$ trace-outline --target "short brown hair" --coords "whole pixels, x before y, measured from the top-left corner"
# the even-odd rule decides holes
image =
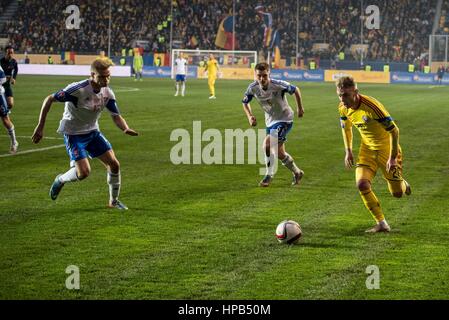
[[[336,83],[337,88],[342,89],[350,88],[353,87],[357,88],[357,85],[353,77],[349,76],[343,76],[338,79]]]
[[[98,58],[94,60],[91,65],[91,70],[92,72],[96,72],[100,71],[105,70],[114,65],[114,63],[108,58]]]
[[[269,66],[267,63],[263,62],[260,62],[262,63],[259,63],[255,66],[255,70],[264,71],[269,71]]]

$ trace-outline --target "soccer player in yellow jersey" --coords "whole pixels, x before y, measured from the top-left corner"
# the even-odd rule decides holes
[[[210,92],[210,96],[209,99],[216,99],[215,94],[215,82],[219,71],[219,66],[217,60],[215,59],[213,54],[211,54],[210,53],[208,62],[206,64],[205,68],[205,72],[208,72],[208,83]]]
[[[352,149],[352,124],[359,130],[361,137],[361,143],[356,168],[356,183],[365,206],[370,211],[377,223],[373,228],[365,231],[370,233],[390,231],[390,227],[385,219],[381,206],[371,187],[372,181],[378,169],[382,171],[384,177],[387,182],[390,193],[395,197],[400,198],[404,194],[411,195],[410,185],[402,177],[402,152],[399,143],[399,129],[388,112],[382,104],[374,98],[359,93],[357,85],[352,77],[346,76],[339,79],[336,84],[340,102],[339,107],[340,119],[346,153],[345,164],[348,169],[354,165],[354,159]]]

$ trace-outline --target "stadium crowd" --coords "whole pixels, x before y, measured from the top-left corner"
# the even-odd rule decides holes
[[[5,9],[6,9],[10,2],[9,0],[0,0],[0,9],[4,10]]]
[[[81,25],[80,30],[67,30],[66,21],[70,14],[64,13],[65,9],[72,2],[67,0],[55,2],[50,8],[46,0],[22,1],[14,20],[7,23],[2,33],[8,34],[9,41],[18,51],[32,53],[58,53],[62,50],[95,53],[108,48],[109,1],[80,0],[78,4],[80,9]],[[364,27],[363,42],[369,46],[366,58],[375,60],[412,62],[426,52],[435,14],[436,1],[412,0],[389,1],[381,0],[374,0],[369,3],[379,5],[381,24],[379,30],[369,30]],[[299,0],[299,57],[306,58],[319,55],[323,58],[332,58],[344,50],[349,59],[351,45],[361,43],[361,9],[359,0]],[[118,56],[123,48],[130,48],[135,40],[148,40],[150,50],[156,52],[167,52],[170,35],[170,1],[162,1],[151,5],[143,5],[139,0],[112,0],[112,20],[111,47],[114,54]],[[215,40],[218,27],[223,18],[232,13],[233,1],[191,0],[175,0],[173,11],[173,39],[176,46],[187,48],[216,49]],[[280,49],[282,56],[296,56],[296,0],[285,1],[265,1],[265,11],[272,14],[272,26],[280,35]],[[237,50],[261,50],[264,30],[263,23],[256,14],[254,1],[236,1],[236,22]],[[314,51],[313,43],[328,43],[328,49],[321,52]]]

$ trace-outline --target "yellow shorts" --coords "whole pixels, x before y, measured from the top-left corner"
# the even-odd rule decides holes
[[[402,173],[402,151],[400,147],[397,159],[397,168],[387,173],[386,165],[389,158],[390,151],[389,147],[381,150],[370,150],[367,146],[362,144],[360,147],[357,163],[356,180],[366,179],[367,180],[372,181],[378,169],[382,170],[383,177],[387,180],[390,190],[401,190],[403,178]],[[370,170],[363,170],[364,167]]]

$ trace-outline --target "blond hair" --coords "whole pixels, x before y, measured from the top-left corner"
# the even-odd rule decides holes
[[[111,59],[110,59],[106,57],[102,58],[98,58],[93,61],[91,65],[91,71],[93,72],[97,72],[105,70],[112,66],[114,66],[114,64]]]
[[[357,88],[357,85],[353,77],[349,76],[342,76],[344,77],[340,77],[336,82],[336,84],[337,88],[341,89],[352,88],[352,87]]]

